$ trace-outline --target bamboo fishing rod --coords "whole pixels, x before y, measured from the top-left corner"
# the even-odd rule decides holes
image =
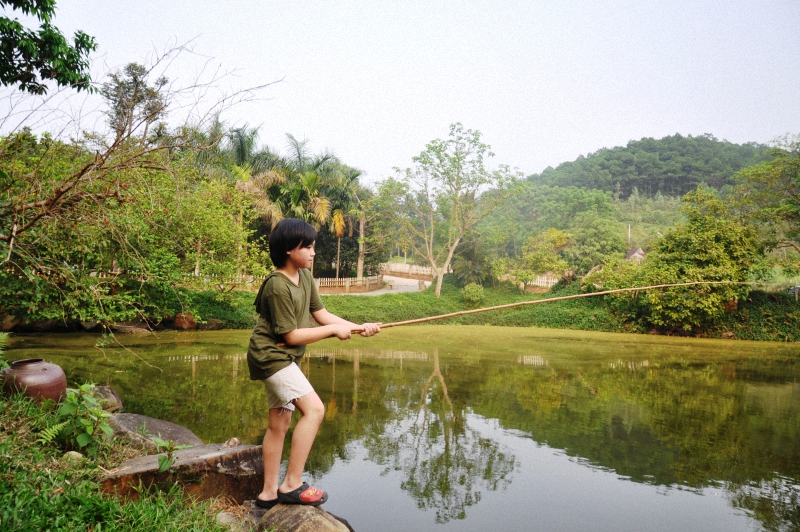
[[[653,285],[641,287],[625,288],[588,293],[570,295],[544,299],[519,302],[462,311],[428,317],[383,324],[380,325],[381,329],[427,322],[476,313],[542,303],[605,295],[624,292],[631,292],[662,288],[699,285],[728,284],[753,284],[748,282],[722,281],[698,281],[694,282]],[[363,328],[351,330],[354,333],[362,332]]]

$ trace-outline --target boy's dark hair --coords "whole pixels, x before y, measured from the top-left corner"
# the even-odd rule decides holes
[[[279,222],[272,230],[269,236],[269,254],[274,266],[280,268],[285,266],[287,259],[287,252],[291,251],[299,246],[305,247],[314,243],[317,236],[317,231],[308,223],[302,220],[291,218],[285,218]]]

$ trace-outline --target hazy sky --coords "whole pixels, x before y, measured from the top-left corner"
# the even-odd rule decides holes
[[[193,39],[195,52],[211,57],[224,69],[239,71],[235,82],[244,87],[284,79],[265,91],[266,101],[243,106],[222,117],[228,124],[259,126],[261,143],[284,151],[287,133],[309,140],[313,152],[329,148],[346,163],[364,170],[371,181],[393,174],[392,167],[407,167],[431,139],[447,137],[449,124],[458,120],[467,128],[480,130],[497,155],[492,162],[512,165],[529,174],[594,151],[644,137],[711,134],[734,142],[767,142],[785,133],[800,133],[800,4],[799,0],[723,1],[698,0],[516,1],[226,1],[141,0],[134,2],[99,0],[58,0],[55,24],[69,35],[78,28],[95,37],[99,44],[93,68],[98,73],[134,61],[144,63],[154,50]],[[188,76],[191,70],[188,64],[176,64],[172,77]]]

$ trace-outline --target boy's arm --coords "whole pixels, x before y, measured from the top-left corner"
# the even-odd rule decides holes
[[[381,323],[369,323],[357,324],[344,319],[329,312],[327,309],[324,308],[317,311],[311,312],[315,320],[321,325],[325,325],[338,324],[345,325],[350,327],[351,332],[360,334],[363,336],[371,336],[380,332],[380,327]]]
[[[324,308],[319,310],[312,312],[314,319],[322,326],[318,327],[296,329],[283,334],[287,344],[292,345],[307,345],[317,341],[335,336],[342,340],[349,339],[353,333],[358,333],[364,336],[371,336],[380,332],[380,323],[366,323],[359,325],[339,317],[331,313]]]
[[[307,345],[320,340],[334,336],[342,340],[350,339],[352,333],[350,324],[335,323],[321,326],[320,327],[304,328],[295,329],[283,334],[284,339],[288,345]]]

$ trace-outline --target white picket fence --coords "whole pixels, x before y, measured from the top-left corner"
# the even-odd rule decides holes
[[[328,287],[343,287],[347,288],[352,287],[368,286],[376,285],[381,286],[383,282],[383,278],[381,274],[375,276],[363,277],[362,279],[352,278],[316,278],[315,281],[319,288]]]
[[[534,286],[550,288],[558,282],[560,278],[544,275],[538,275],[535,281],[530,284]]]
[[[381,271],[387,274],[404,274],[409,275],[432,276],[434,275],[433,269],[430,267],[421,266],[409,264],[395,263],[381,263],[380,266]]]

